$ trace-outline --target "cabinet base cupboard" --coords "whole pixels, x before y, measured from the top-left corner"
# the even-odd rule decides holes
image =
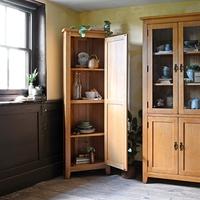
[[[101,169],[106,168],[106,166],[112,166],[123,170],[127,170],[127,35],[121,35],[105,38],[105,32],[101,31],[88,31],[85,37],[81,38],[77,30],[63,29],[63,78],[64,100],[65,144],[65,177],[69,178],[73,172]],[[91,64],[95,61],[94,68]],[[90,92],[88,97],[86,92]],[[90,66],[87,66],[90,60]]]
[[[147,182],[148,178],[160,178],[196,182],[200,183],[200,83],[198,76],[200,73],[200,13],[192,13],[183,15],[155,17],[146,17],[141,19],[144,21],[143,67],[143,182]]]

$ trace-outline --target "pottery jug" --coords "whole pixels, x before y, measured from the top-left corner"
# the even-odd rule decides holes
[[[95,55],[91,55],[88,63],[88,67],[91,68],[98,68],[99,66],[99,60],[97,56]]]
[[[189,80],[192,81],[194,81],[194,70],[192,69],[188,69],[186,72],[187,75]]]
[[[200,107],[200,99],[198,98],[192,98],[194,99],[190,99],[189,102],[189,107],[192,109],[199,109]]]

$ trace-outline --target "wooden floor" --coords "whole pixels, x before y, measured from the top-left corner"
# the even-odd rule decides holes
[[[44,182],[38,184],[34,186],[6,196],[0,197],[0,200],[67,200],[131,200],[200,200],[200,188],[197,186],[185,186],[163,183],[152,183],[144,184],[140,181],[132,179],[125,179],[118,175],[106,176],[98,175],[100,176],[94,175],[96,176],[88,176],[74,177],[68,180],[65,180],[61,177]]]

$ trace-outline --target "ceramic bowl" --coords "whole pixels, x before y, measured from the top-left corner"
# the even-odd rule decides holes
[[[86,93],[85,91],[86,98],[90,99],[94,99],[96,96],[96,92],[92,91],[87,91]]]

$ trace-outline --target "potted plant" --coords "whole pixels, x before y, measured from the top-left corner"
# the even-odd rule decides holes
[[[127,172],[123,172],[122,176],[125,178],[131,178],[135,177],[135,164],[134,166],[135,161],[135,157],[139,150],[138,151],[138,147],[142,144],[142,125],[141,121],[142,117],[142,113],[141,109],[138,113],[138,118],[132,116],[131,112],[129,110],[128,113],[128,170]]]
[[[32,73],[27,76],[28,82],[28,95],[31,96],[33,95],[34,83],[35,82],[38,75],[37,68],[32,72],[34,73]]]
[[[91,154],[90,155],[90,162],[93,163],[95,162],[95,151],[96,151],[94,147],[90,146],[88,147],[87,148],[87,153]]]

